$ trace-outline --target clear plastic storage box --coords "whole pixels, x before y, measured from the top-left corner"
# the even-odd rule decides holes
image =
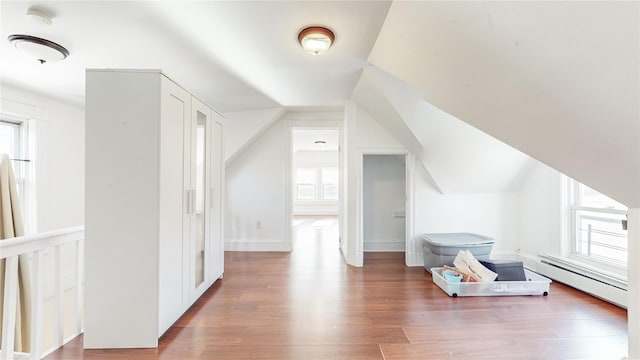
[[[431,271],[433,282],[441,288],[444,292],[453,297],[486,296],[506,296],[529,295],[540,295],[547,296],[551,280],[538,274],[525,269],[526,281],[505,281],[483,282],[450,282],[443,278],[441,274],[442,267],[433,267]]]

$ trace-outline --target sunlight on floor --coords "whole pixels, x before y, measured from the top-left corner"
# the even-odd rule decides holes
[[[293,226],[293,232],[294,250],[299,245],[306,244],[310,242],[317,242],[334,244],[336,249],[338,246],[338,238],[339,234],[338,219],[336,216],[295,216],[292,222]]]
[[[344,266],[344,262],[339,249],[339,228],[337,216],[296,216],[293,220],[293,242],[292,261],[299,264],[303,264],[313,267],[323,267],[332,268]]]

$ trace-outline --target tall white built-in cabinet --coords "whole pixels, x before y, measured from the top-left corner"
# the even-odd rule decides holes
[[[222,117],[209,107],[157,70],[86,70],[85,235],[85,313],[84,348],[113,348],[156,347],[158,339],[223,273],[223,195],[224,163],[222,137]]]

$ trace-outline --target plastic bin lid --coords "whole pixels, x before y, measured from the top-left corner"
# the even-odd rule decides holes
[[[423,242],[429,243],[436,246],[458,246],[471,245],[494,244],[494,239],[483,235],[468,233],[435,233],[431,234],[423,234]]]

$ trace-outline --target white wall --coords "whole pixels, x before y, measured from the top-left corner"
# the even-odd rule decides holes
[[[29,155],[35,168],[36,178],[36,231],[40,232],[84,224],[84,109],[30,92],[2,84],[1,103],[1,111],[12,113],[22,117],[35,118],[32,122],[36,131],[35,154]]]
[[[365,155],[363,162],[363,235],[364,251],[405,251],[405,201],[406,197],[405,188],[405,170],[404,155]]]
[[[338,166],[338,151],[297,151],[294,155],[293,161],[295,166]]]
[[[518,248],[523,255],[532,256],[552,253],[561,256],[562,230],[562,219],[567,216],[563,214],[562,203],[562,174],[555,170],[541,163],[537,163],[531,170],[525,179],[519,192],[518,206],[520,210],[518,226]]]
[[[517,193],[454,194],[441,194],[426,179],[423,168],[418,167],[415,176],[415,214],[415,222],[413,236],[416,242],[416,260],[408,265],[424,265],[422,255],[422,235],[426,233],[459,232],[467,232],[485,235],[496,239],[492,255],[512,254],[518,246],[518,221],[520,212]]]
[[[284,120],[280,120],[275,123],[231,162],[227,164],[226,177],[225,250],[253,250],[286,251],[290,250],[290,243],[287,239],[287,227],[291,226],[290,219],[285,219],[286,195],[289,172],[287,168],[287,160],[290,156],[290,135]]]

